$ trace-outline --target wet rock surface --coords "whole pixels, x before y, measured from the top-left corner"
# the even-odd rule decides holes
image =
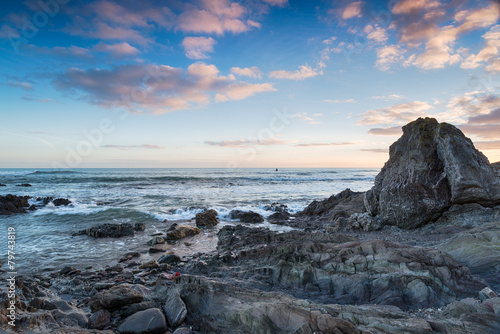
[[[197,213],[196,216],[196,226],[199,227],[209,227],[217,225],[219,222],[219,220],[217,216],[217,212],[215,210],[211,209],[201,213]]]
[[[119,238],[125,236],[133,236],[135,230],[134,225],[129,223],[117,224],[112,224],[108,223],[89,228],[78,232],[73,235],[87,235],[91,237],[98,238]]]

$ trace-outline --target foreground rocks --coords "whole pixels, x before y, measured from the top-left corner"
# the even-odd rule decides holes
[[[126,236],[133,236],[135,231],[144,231],[145,225],[142,223],[130,224],[132,223],[114,224],[109,224],[109,223],[92,227],[78,232],[73,234],[73,236],[82,235],[87,235],[96,238],[118,238]]]
[[[474,148],[472,141],[464,136],[462,132],[452,125],[445,123],[438,123],[434,118],[421,118],[403,127],[403,136],[390,147],[390,158],[375,179],[375,186],[365,194],[365,204],[369,213],[380,218],[384,223],[406,228],[415,228],[437,220],[451,205],[475,203],[485,206],[494,206],[500,204],[500,182],[495,172],[484,155]]]
[[[193,264],[192,270],[208,276],[218,276],[228,279],[246,279],[248,286],[264,289],[280,290],[299,298],[304,298],[323,303],[392,305],[407,310],[412,308],[441,307],[458,299],[476,295],[487,284],[471,274],[469,270],[449,255],[438,250],[417,248],[379,240],[360,242],[341,234],[293,232],[278,234],[265,229],[256,229],[240,226],[226,226],[219,233],[218,256],[213,258],[204,266]]]

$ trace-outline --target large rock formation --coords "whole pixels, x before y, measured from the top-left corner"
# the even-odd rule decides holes
[[[385,223],[405,228],[416,228],[438,219],[451,205],[458,204],[477,203],[483,206],[492,206],[500,204],[500,183],[495,172],[484,155],[474,148],[472,141],[464,136],[462,132],[452,125],[438,122],[431,118],[419,119],[403,127],[403,136],[390,147],[390,158],[375,179],[375,186],[365,194],[365,205],[370,214],[379,218]]]
[[[240,284],[244,284],[264,290],[280,290],[296,297],[324,303],[359,304],[381,304],[398,306],[403,309],[443,306],[460,298],[473,296],[486,285],[472,275],[467,268],[463,266],[446,253],[437,250],[417,248],[380,240],[359,242],[348,236],[333,233],[296,231],[278,234],[265,229],[251,228],[240,226],[225,226],[219,233],[218,254],[207,262],[203,261],[191,263],[187,269],[210,276],[223,277],[227,280],[235,279]]]

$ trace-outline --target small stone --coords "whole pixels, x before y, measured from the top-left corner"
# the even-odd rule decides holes
[[[164,244],[165,242],[164,238],[157,236],[155,237],[149,241],[148,240],[147,245],[153,246],[157,244]]]
[[[158,259],[158,263],[164,263],[174,265],[180,262],[181,260],[181,259],[178,255],[172,254],[168,254],[163,256]]]
[[[146,227],[144,223],[135,223],[134,226],[134,230],[137,231],[144,231]]]
[[[159,248],[152,247],[149,249],[149,253],[153,254],[155,253],[166,252],[166,250]]]

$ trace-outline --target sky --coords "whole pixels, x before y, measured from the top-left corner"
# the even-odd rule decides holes
[[[258,167],[269,168],[382,167],[388,157],[388,147],[402,135],[402,126],[419,117],[433,117],[458,126],[492,162],[500,161],[500,2],[487,0],[296,1],[292,0],[257,0],[131,1],[28,0],[6,2],[0,9],[0,168],[79,168],[96,167],[235,168]]]

